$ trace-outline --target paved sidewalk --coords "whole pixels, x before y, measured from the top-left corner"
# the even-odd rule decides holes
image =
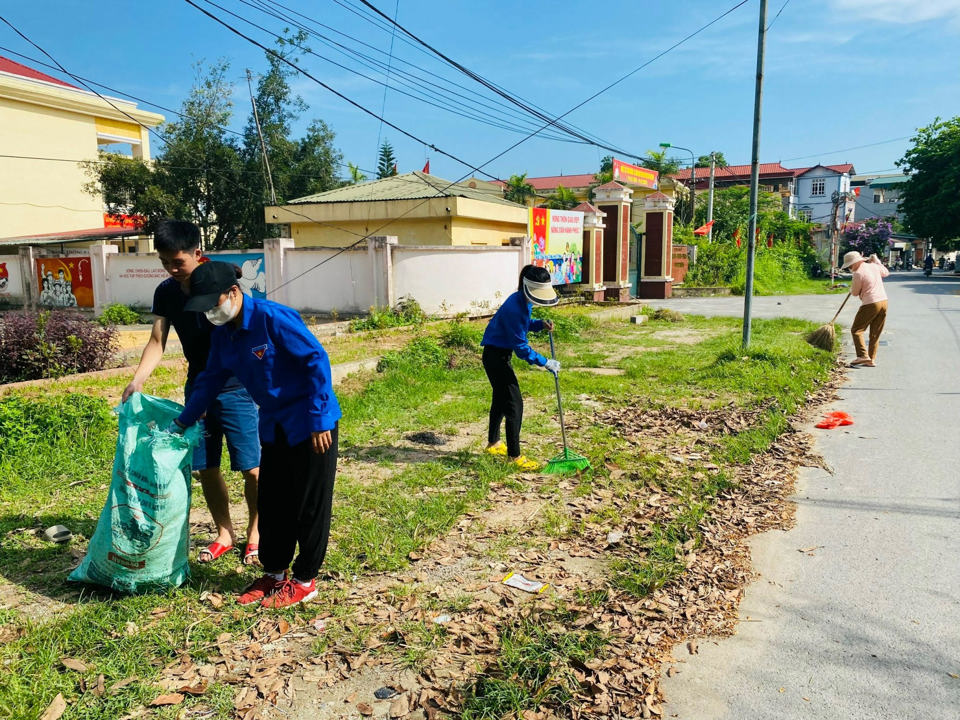
[[[918,273],[894,274],[887,283],[891,311],[876,368],[852,370],[835,408],[852,414],[856,425],[831,431],[817,431],[817,447],[835,473],[805,468],[797,486],[797,525],[792,531],[767,533],[754,539],[754,565],[760,577],[747,589],[735,637],[701,642],[698,656],[677,647],[679,674],[663,681],[668,700],[663,717],[684,720],[867,720],[960,718],[960,623],[960,479],[956,449],[960,435],[960,281],[951,274],[925,279]],[[756,315],[785,314],[827,321],[842,297],[809,296],[801,298],[758,298]],[[689,313],[737,314],[730,298],[669,300],[668,306]],[[848,324],[859,302],[852,298],[840,319]]]

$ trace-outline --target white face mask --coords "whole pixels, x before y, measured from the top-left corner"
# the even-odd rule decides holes
[[[226,300],[221,304],[205,312],[206,318],[213,324],[217,326],[222,326],[234,319],[238,314],[240,307],[234,307],[232,300],[229,295]]]

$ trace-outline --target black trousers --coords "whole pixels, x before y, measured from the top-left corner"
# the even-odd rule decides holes
[[[492,387],[492,399],[489,417],[488,442],[492,444],[499,441],[501,423],[505,420],[507,451],[510,457],[520,456],[520,434],[523,412],[523,402],[517,378],[511,364],[512,350],[489,346],[485,346],[482,355],[482,363]]]
[[[258,506],[260,539],[259,558],[266,572],[281,572],[289,567],[299,543],[299,552],[293,565],[293,578],[307,583],[317,576],[325,556],[330,528],[333,492],[338,455],[338,426],[331,431],[332,444],[324,454],[313,453],[310,439],[293,446],[288,444],[285,434],[278,424],[274,442],[262,444],[258,493]]]

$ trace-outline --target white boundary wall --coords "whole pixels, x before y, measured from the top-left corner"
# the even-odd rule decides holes
[[[473,247],[409,247],[399,246],[392,249],[393,291],[396,300],[407,296],[415,299],[427,314],[450,315],[465,312],[472,315],[487,314],[498,308],[511,293],[516,290],[519,271],[518,258],[521,248]]]
[[[0,255],[0,265],[4,265],[6,270],[6,283],[0,278],[0,301],[12,302],[18,304],[23,304],[25,291],[22,274],[20,255]]]
[[[102,304],[120,303],[140,308],[151,308],[155,290],[158,284],[170,276],[163,268],[157,254],[153,253],[146,254],[112,254],[107,257],[107,285],[109,289],[109,301]]]
[[[428,314],[450,316],[461,313],[476,315],[490,314],[515,290],[519,271],[531,258],[528,238],[519,246],[500,247],[478,246],[399,246],[395,237],[370,237],[366,244],[348,248],[294,248],[290,239],[274,238],[264,240],[264,264],[267,297],[304,312],[327,313],[367,313],[371,307],[393,307],[402,298],[414,298]],[[115,303],[150,308],[156,286],[167,277],[156,254],[120,254],[114,246],[92,246],[89,251],[92,262],[95,310],[100,313],[108,304]],[[24,282],[23,269],[44,252],[27,247],[17,256],[0,256],[0,262],[6,262],[10,277],[6,293],[0,296],[25,300],[35,292],[34,283]]]
[[[319,248],[285,249],[283,267],[284,284],[278,293],[271,293],[272,287],[268,277],[268,296],[301,311],[328,313],[332,311],[351,313],[364,313],[377,304],[372,285],[372,268],[370,255],[365,247],[336,254],[337,249]],[[268,256],[264,262],[269,265],[270,261]]]

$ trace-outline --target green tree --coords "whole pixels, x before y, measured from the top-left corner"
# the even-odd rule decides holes
[[[579,202],[571,190],[559,184],[555,191],[548,196],[543,206],[552,209],[567,210],[571,209],[579,204]]]
[[[648,150],[648,156],[641,161],[643,167],[659,172],[661,176],[673,175],[680,169],[680,161],[675,158],[667,158],[667,149],[661,150]]]
[[[380,148],[377,166],[378,178],[381,179],[397,175],[397,161],[392,147],[388,141],[384,140]]]
[[[102,153],[100,160],[83,165],[90,180],[84,187],[88,193],[103,197],[110,212],[146,215],[148,231],[164,216],[191,220],[200,226],[205,248],[214,249],[235,246],[240,242],[243,216],[252,199],[246,189],[244,169],[238,146],[225,137],[223,130],[232,116],[232,85],[227,81],[228,63],[221,61],[208,67],[197,63],[195,84],[182,106],[180,119],[163,124],[159,131],[166,140],[163,150],[152,164]]]
[[[504,199],[520,204],[526,205],[529,200],[536,197],[536,193],[535,189],[527,180],[527,172],[520,175],[511,175],[504,188]]]
[[[696,162],[696,167],[709,167],[711,163],[711,158],[709,154],[699,156]],[[716,151],[714,152],[715,162],[717,167],[727,167],[728,164],[724,157],[723,152]]]
[[[920,128],[912,139],[912,146],[896,164],[909,176],[901,191],[900,210],[906,214],[906,226],[918,236],[932,239],[934,246],[942,251],[960,248],[960,184],[960,116],[943,122],[938,116],[929,126]]]
[[[360,183],[366,181],[367,177],[361,170],[358,165],[348,162],[347,164],[350,177],[349,178],[347,184],[351,185]]]
[[[276,198],[279,203],[331,189],[339,185],[338,169],[343,157],[334,147],[334,133],[322,120],[313,119],[302,138],[292,137],[292,124],[308,109],[303,100],[292,91],[290,81],[295,71],[281,59],[294,57],[305,50],[306,33],[301,31],[296,34],[279,38],[275,54],[267,53],[268,70],[257,81],[255,97],[263,140],[262,146],[252,108],[243,135],[243,155],[250,193],[258,202],[249,203],[244,217],[243,234],[250,244],[259,244],[263,238],[278,235],[279,228],[265,223],[263,204],[271,202],[270,190],[263,159],[263,146],[266,147]]]

